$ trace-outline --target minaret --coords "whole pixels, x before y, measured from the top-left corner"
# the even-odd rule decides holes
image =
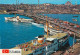
[[[39,7],[39,0],[38,1],[38,9]]]
[[[75,5],[77,5],[77,1],[75,1]]]
[[[38,6],[39,4],[39,0],[38,1]]]
[[[72,0],[70,0],[70,1],[72,5]]]

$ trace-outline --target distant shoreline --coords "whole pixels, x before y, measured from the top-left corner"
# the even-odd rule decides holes
[[[50,14],[74,14],[72,13],[49,13]],[[1,14],[10,14],[8,13],[0,13]],[[45,13],[45,14],[49,14],[47,13]],[[27,14],[27,13],[26,12],[26,14]],[[20,14],[19,13],[19,15],[20,15]],[[25,15],[24,14],[24,16],[25,16]]]

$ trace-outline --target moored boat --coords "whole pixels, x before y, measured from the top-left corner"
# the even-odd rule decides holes
[[[73,21],[77,21],[77,19],[72,19]]]
[[[72,16],[75,17],[79,17],[77,16]]]
[[[42,35],[41,35],[37,37],[35,37],[36,39],[30,41],[24,44],[21,44],[16,47],[17,48],[19,48],[26,52],[26,55],[40,55],[38,54],[45,55],[49,55],[54,52],[55,52],[63,46],[68,42],[68,34],[66,33],[59,33],[57,34],[52,36]]]

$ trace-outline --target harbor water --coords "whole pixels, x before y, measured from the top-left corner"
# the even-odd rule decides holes
[[[67,21],[72,23],[79,24],[80,26],[80,14],[43,14],[46,16],[50,17],[61,20]],[[72,19],[77,19],[77,21],[73,21]]]
[[[7,49],[12,48],[19,44],[27,42],[31,40],[36,39],[34,38],[40,35],[44,35],[44,26],[42,24],[30,23],[24,23],[16,22],[12,22],[8,21],[10,22],[5,21],[4,17],[12,17],[15,15],[5,14],[0,14],[0,49]],[[73,43],[73,37],[70,37],[69,40],[69,44],[72,45]],[[21,18],[30,19],[29,17],[19,15]],[[58,17],[57,16],[57,18],[58,18]]]
[[[35,39],[35,37],[39,35],[43,35],[44,33],[43,25],[39,24],[39,25],[35,23],[30,24],[32,23],[23,23],[13,22],[9,22],[5,21],[4,17],[13,17],[14,15],[5,14],[1,14],[0,17],[0,41],[1,39],[0,44],[0,48],[3,49],[15,47],[16,45],[27,42],[31,40]],[[22,18],[31,19],[25,16],[22,16],[18,15]]]

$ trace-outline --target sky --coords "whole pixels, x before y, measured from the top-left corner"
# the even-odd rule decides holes
[[[68,1],[73,1],[70,3],[75,4],[75,2],[78,4],[80,4],[80,0],[39,0],[40,2],[40,4],[46,3],[57,4],[64,4]],[[38,4],[38,0],[17,0],[20,2],[18,3],[30,4]],[[0,0],[0,4],[16,4],[16,0]]]

